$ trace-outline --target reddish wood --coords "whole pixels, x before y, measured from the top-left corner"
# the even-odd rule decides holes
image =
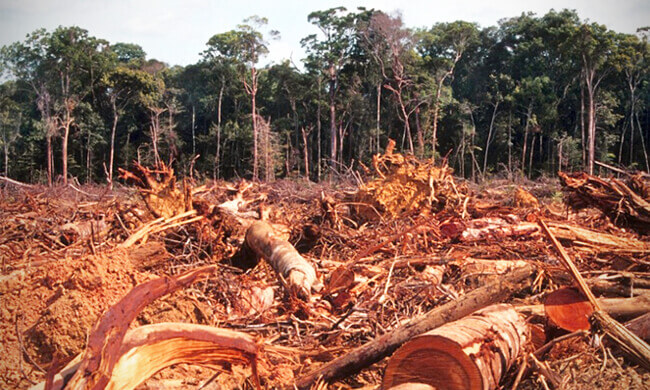
[[[526,321],[514,309],[511,305],[499,304],[481,310],[472,315],[444,325],[414,338],[397,350],[387,365],[382,386],[385,390],[406,382],[424,383],[435,387],[453,390],[476,389],[492,390],[496,388],[501,378],[515,361],[530,337]]]
[[[217,268],[213,266],[207,266],[190,271],[176,277],[164,277],[141,284],[134,288],[116,304],[106,311],[89,336],[86,350],[79,368],[71,379],[66,388],[73,389],[104,389],[109,382],[111,374],[116,363],[120,356],[120,349],[129,325],[143,308],[158,298],[190,285],[199,279],[213,273]]]
[[[296,382],[296,386],[303,389],[308,388],[319,379],[329,381],[350,375],[380,360],[394,352],[400,345],[414,337],[451,321],[459,319],[487,306],[503,301],[523,285],[528,285],[527,281],[533,271],[533,267],[528,266],[514,270],[509,274],[502,277],[498,282],[476,289],[453,301],[440,306],[419,317],[414,318],[410,322],[391,331],[375,339],[299,378]]]
[[[563,288],[553,292],[547,296],[544,305],[546,314],[555,325],[561,328],[569,331],[586,330],[590,329],[589,317],[593,314],[593,306],[587,299],[573,288]]]

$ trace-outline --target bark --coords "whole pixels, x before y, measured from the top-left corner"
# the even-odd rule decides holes
[[[534,270],[529,266],[515,270],[510,274],[504,276],[499,282],[482,287],[470,292],[456,300],[440,306],[381,336],[301,377],[296,381],[296,385],[302,389],[308,388],[320,378],[327,382],[353,374],[393,353],[399,346],[413,337],[438,327],[444,324],[464,317],[480,309],[504,300],[525,285],[529,285],[528,280]]]
[[[532,114],[533,102],[531,101],[528,107],[526,117],[526,122],[524,132],[524,138],[522,152],[521,163],[520,167],[523,175],[525,168],[525,162],[527,147],[529,130],[530,128],[530,122]]]
[[[510,305],[500,304],[485,308],[472,315],[444,325],[414,338],[397,350],[391,358],[386,368],[382,387],[387,389],[393,386],[408,382],[425,383],[435,388],[456,389],[496,389],[501,378],[515,362],[530,337],[526,321]]]
[[[492,141],[494,129],[494,124],[497,113],[499,102],[497,101],[493,106],[493,112],[491,118],[488,134],[487,138],[483,164],[483,172],[486,172],[488,155],[489,153],[489,147]]]
[[[330,79],[329,84],[329,101],[330,123],[330,168],[336,173],[337,149],[337,137],[336,114],[335,99],[336,95],[336,91],[337,77],[335,68],[333,64],[331,64],[329,70]]]
[[[635,296],[637,297],[625,298],[598,298],[597,300],[602,308],[610,315],[615,318],[624,319],[634,318],[650,312],[650,296],[646,295]],[[516,310],[525,315],[545,316],[545,305],[541,304],[536,305],[529,305],[515,306]],[[592,291],[596,290],[590,282],[589,284]]]
[[[251,107],[252,122],[253,132],[253,180],[257,180],[259,177],[259,167],[258,144],[258,138],[259,136],[257,124],[256,105],[257,81],[257,75],[255,67],[251,67],[251,75],[252,79],[250,87],[248,90],[251,97]]]
[[[650,312],[643,315],[630,321],[625,324],[626,328],[628,329],[645,341],[648,342],[650,341]]]
[[[214,172],[215,179],[220,178],[220,164],[221,132],[222,110],[222,106],[223,96],[225,85],[225,81],[222,77],[222,83],[219,92],[217,107],[217,123],[216,140],[215,165],[215,174]]]
[[[108,178],[109,186],[112,190],[113,184],[113,174],[114,160],[115,144],[116,130],[119,116],[116,104],[116,98],[112,96],[111,101],[111,105],[113,112],[113,120],[111,132],[111,139],[109,159],[109,173]]]
[[[110,381],[113,370],[119,358],[123,340],[130,324],[143,308],[158,298],[190,285],[198,280],[215,272],[217,268],[213,266],[209,266],[196,269],[175,277],[162,277],[139,285],[134,288],[116,304],[109,309],[101,318],[90,334],[81,364],[67,385],[68,389],[104,389]]]
[[[257,221],[248,228],[245,239],[246,243],[258,256],[266,259],[272,267],[281,277],[285,279],[291,292],[295,294],[302,299],[309,300],[312,290],[319,291],[322,286],[316,275],[315,269],[307,260],[303,258],[291,244],[277,235],[269,224],[263,221]]]
[[[306,132],[304,127],[301,128],[301,132],[303,143],[303,156],[304,168],[305,176],[308,180],[310,176],[309,165],[308,142],[307,132]]]

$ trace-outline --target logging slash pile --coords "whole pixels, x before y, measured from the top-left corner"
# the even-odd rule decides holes
[[[558,181],[512,183],[495,181],[476,186],[454,177],[450,168],[393,152],[391,143],[385,153],[373,158],[373,170],[363,184],[344,177],[331,184],[283,180],[265,184],[245,181],[197,183],[187,178],[178,184],[171,166],[148,167],[137,165],[121,172],[122,184],[111,190],[97,186],[39,187],[0,178],[0,387],[24,389],[295,389],[552,389],[646,389],[650,380],[650,193],[647,176],[635,175],[618,179],[560,172]]]

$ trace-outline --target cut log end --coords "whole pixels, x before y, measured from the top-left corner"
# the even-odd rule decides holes
[[[396,351],[387,365],[382,388],[387,389],[407,382],[422,383],[438,388],[454,390],[469,389],[495,389],[502,376],[514,362],[529,337],[526,323],[511,306],[502,304],[489,307],[463,319],[448,324],[416,337]]]
[[[481,375],[477,366],[463,351],[462,346],[445,338],[433,335],[417,337],[417,342],[406,344],[394,354],[386,370],[383,389],[388,389],[407,383],[425,383],[435,388],[456,389],[471,389],[482,388]]]
[[[545,311],[549,319],[558,327],[571,332],[582,330],[590,330],[589,318],[594,311],[592,306],[586,298],[574,289],[570,288],[562,288],[548,295],[544,304]]]

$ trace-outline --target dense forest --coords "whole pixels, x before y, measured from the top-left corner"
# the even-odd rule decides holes
[[[370,163],[372,155],[382,150],[389,138],[396,140],[398,149],[438,161],[445,159],[458,175],[476,180],[494,174],[535,177],[563,170],[593,170],[596,161],[650,172],[648,153],[650,137],[650,50],[647,40],[648,28],[640,28],[637,35],[617,33],[602,25],[582,20],[574,10],[552,11],[542,16],[528,14],[501,20],[498,25],[483,28],[468,22],[434,23],[430,28],[414,29],[404,25],[400,16],[363,8],[351,12],[342,7],[310,13],[307,18],[318,33],[301,39],[307,55],[300,66],[289,61],[263,66],[269,42],[278,35],[263,17],[251,17],[233,30],[209,36],[200,61],[182,68],[151,59],[137,43],[111,43],[77,27],[60,27],[52,31],[36,30],[23,41],[3,47],[0,53],[2,75],[0,87],[0,167],[3,176],[34,183],[67,183],[72,177],[81,182],[112,183],[118,167],[126,167],[134,160],[143,164],[172,163],[178,172],[202,178],[244,177],[269,181],[279,177],[308,177],[314,181]]]

